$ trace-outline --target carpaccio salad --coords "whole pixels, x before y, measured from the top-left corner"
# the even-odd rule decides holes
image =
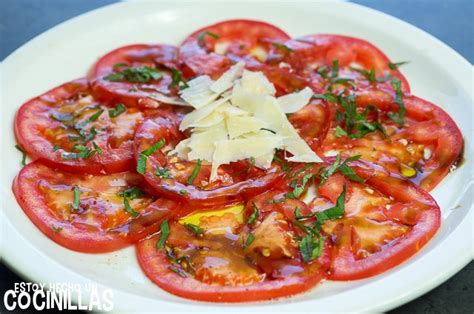
[[[406,62],[393,63],[381,50],[365,40],[340,35],[316,34],[293,39],[277,27],[263,22],[247,20],[229,20],[200,29],[188,36],[180,46],[135,44],[116,49],[98,59],[85,78],[68,82],[28,101],[18,110],[14,126],[19,150],[34,161],[23,167],[13,183],[13,191],[24,212],[43,233],[58,244],[75,251],[90,253],[104,253],[135,245],[138,262],[149,279],[168,292],[189,299],[217,302],[244,302],[277,298],[307,291],[323,280],[347,281],[374,276],[400,264],[418,251],[433,237],[440,225],[440,209],[429,193],[455,166],[462,154],[463,138],[454,121],[438,106],[411,94],[408,82],[398,69]]]

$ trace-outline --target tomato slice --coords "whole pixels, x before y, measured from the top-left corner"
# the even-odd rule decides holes
[[[309,290],[325,277],[330,261],[330,245],[328,241],[321,245],[319,255],[310,261],[303,262],[296,240],[298,233],[284,214],[277,212],[261,210],[254,218],[252,222],[240,220],[234,213],[227,212],[219,215],[201,216],[197,224],[187,225],[186,220],[169,222],[169,236],[161,249],[158,241],[164,241],[158,235],[137,243],[137,257],[144,272],[151,280],[166,291],[185,298],[215,302],[243,302],[267,300],[299,293]],[[245,216],[248,217],[254,205],[248,202]]]
[[[285,41],[290,38],[285,32],[273,25],[264,22],[249,20],[229,20],[202,28],[188,36],[179,48],[179,59],[184,65],[183,71],[189,78],[198,75],[208,75],[216,78],[221,74],[234,62],[242,60],[246,62],[247,66],[254,66],[264,64],[268,54],[276,48],[271,43]]]
[[[428,191],[432,190],[447,174],[461,157],[463,149],[463,143],[462,134],[453,120],[442,109],[431,103],[415,96],[405,94],[402,98],[406,111],[403,127],[387,116],[388,112],[397,112],[399,106],[394,103],[395,96],[392,92],[381,90],[359,91],[356,101],[359,112],[363,112],[368,106],[376,106],[380,112],[380,122],[387,133],[387,137],[377,131],[369,133],[360,138],[350,138],[346,136],[337,137],[336,128],[341,124],[333,118],[330,129],[322,145],[323,151],[327,154],[339,153],[345,156],[360,155],[365,160],[379,164],[391,172],[404,176]],[[331,107],[333,111],[344,111],[337,105]]]
[[[177,47],[166,45],[152,45],[136,44],[115,49],[99,59],[90,72],[88,76],[89,81],[96,96],[101,100],[113,102],[121,102],[129,106],[152,107],[157,107],[161,103],[157,100],[152,100],[154,94],[162,94],[166,96],[175,96],[179,88],[179,85],[173,86],[171,69],[178,70],[177,59]]]
[[[251,197],[268,189],[279,182],[281,175],[278,171],[279,165],[265,171],[254,166],[250,160],[236,162],[221,166],[218,171],[218,178],[210,183],[211,164],[203,162],[198,166],[196,161],[187,161],[169,153],[180,141],[186,139],[186,135],[179,131],[178,127],[184,113],[175,110],[164,111],[144,121],[138,129],[135,136],[135,156],[138,164],[143,152],[161,141],[165,142],[162,148],[154,152],[147,158],[144,176],[147,181],[160,195],[197,206],[213,206],[221,204],[226,204]],[[188,182],[192,177],[192,183]]]
[[[334,247],[329,279],[334,280],[354,280],[374,276],[398,265],[420,250],[435,234],[440,224],[440,210],[434,199],[427,192],[408,181],[391,175],[384,170],[373,169],[367,164],[359,162],[349,163],[357,175],[366,180],[364,183],[350,181],[339,173],[332,176],[318,189],[318,197],[312,201],[314,211],[318,212],[325,208],[319,205],[321,198],[333,201],[337,198],[342,189],[341,183],[346,186],[345,209],[344,215],[339,219],[326,221],[322,228],[332,238]]]
[[[100,253],[113,251],[125,247],[154,232],[158,229],[159,223],[163,218],[175,213],[179,209],[177,203],[163,198],[157,199],[143,190],[143,180],[138,174],[130,172],[123,172],[114,174],[95,176],[62,172],[48,167],[36,161],[24,167],[16,178],[13,184],[13,192],[18,202],[23,210],[31,220],[44,234],[57,243],[71,250],[90,253]],[[135,188],[138,195],[129,197],[128,202],[133,213],[129,213],[125,208],[125,199],[118,194],[131,188]]]
[[[299,74],[310,79],[316,91],[322,91],[339,86],[350,89],[353,84],[359,89],[382,85],[389,86],[389,76],[399,78],[402,83],[402,90],[406,92],[411,91],[408,82],[394,65],[392,70],[389,66],[390,61],[382,51],[372,44],[362,39],[340,35],[318,34],[301,37],[283,43],[287,50],[280,50],[280,55],[274,56],[272,63],[284,62]],[[333,60],[338,60],[338,69],[333,73]],[[343,82],[336,79],[350,79],[348,83]],[[374,73],[370,75],[372,68]]]
[[[95,100],[92,95],[86,80],[81,79],[66,83],[49,91],[44,94],[25,103],[17,113],[15,123],[15,135],[20,146],[32,159],[40,159],[45,163],[64,170],[76,172],[85,172],[94,174],[118,172],[127,170],[133,167],[133,136],[138,123],[144,118],[144,114],[136,109],[120,105],[112,108],[106,107]],[[116,113],[110,113],[109,109]]]

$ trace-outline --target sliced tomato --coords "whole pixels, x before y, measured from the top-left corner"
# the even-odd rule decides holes
[[[125,208],[124,198],[118,194],[131,188],[143,188],[143,180],[138,174],[130,172],[123,172],[114,174],[94,176],[83,174],[74,174],[62,172],[48,167],[36,161],[24,167],[16,178],[13,184],[13,192],[22,209],[31,220],[44,234],[57,243],[71,250],[90,253],[100,253],[114,251],[129,245],[157,230],[162,219],[176,212],[179,208],[177,203],[163,198],[157,199],[151,196],[143,190],[138,197],[130,197],[128,202],[134,214],[129,213]]]
[[[319,34],[302,37],[285,42],[286,49],[270,61],[274,64],[281,62],[291,67],[296,73],[308,78],[312,81],[313,87],[318,91],[323,91],[335,87],[350,88],[354,85],[360,89],[381,85],[390,86],[390,77],[396,77],[402,81],[402,91],[409,92],[410,88],[407,80],[395,67],[392,70],[389,66],[390,61],[382,51],[367,41],[357,38],[339,35]],[[348,79],[352,81],[348,83],[335,83],[337,78]],[[337,59],[339,69],[333,73],[333,63]],[[374,70],[374,76],[369,76],[370,70]]]
[[[172,73],[169,71],[178,69],[177,60],[177,47],[166,45],[150,45],[138,44],[123,47],[113,50],[98,60],[90,72],[88,76],[89,81],[95,94],[99,99],[112,102],[122,102],[128,106],[153,107],[157,107],[160,103],[159,98],[153,97],[156,93],[168,96],[175,96],[179,88],[176,81],[173,87]],[[135,75],[120,75],[128,72],[135,72]],[[151,73],[151,75],[144,73],[145,72]]]
[[[105,172],[110,173],[123,171],[133,168],[133,138],[137,125],[144,117],[144,113],[133,108],[122,107],[121,114],[115,116],[108,111],[117,109],[107,107],[96,101],[92,95],[86,80],[80,79],[59,86],[46,93],[27,102],[21,107],[17,113],[14,127],[17,140],[22,149],[33,159],[40,159],[49,165],[69,171],[97,174]]]
[[[286,33],[275,26],[264,22],[249,20],[229,20],[202,28],[188,36],[179,48],[179,59],[185,65],[183,70],[188,77],[192,77],[198,75],[209,75],[215,78],[221,74],[234,62],[242,60],[246,62],[247,66],[254,66],[264,64],[269,53],[276,48],[272,43],[285,41],[290,38]]]
[[[254,166],[251,161],[240,161],[219,167],[217,180],[210,182],[211,164],[203,162],[198,166],[196,161],[187,161],[169,152],[182,140],[186,139],[186,135],[179,131],[178,127],[183,114],[175,110],[161,113],[144,121],[138,129],[135,136],[135,157],[139,163],[143,152],[162,140],[165,142],[164,147],[152,153],[147,159],[144,174],[146,180],[160,195],[195,205],[208,206],[226,204],[247,198],[260,193],[268,189],[279,182],[281,175],[278,171],[278,165],[265,171]],[[192,183],[188,182],[192,177]]]
[[[253,222],[246,224],[231,213],[202,217],[197,225],[190,226],[176,220],[169,222],[169,235],[163,248],[157,248],[158,241],[162,241],[158,235],[137,243],[137,256],[140,264],[146,275],[159,286],[172,294],[191,299],[214,302],[246,302],[272,299],[304,292],[312,288],[325,277],[330,260],[330,246],[329,241],[321,245],[319,255],[310,261],[303,262],[296,239],[298,233],[284,214],[272,211],[260,211],[255,217]],[[252,202],[246,206],[252,211]]]
[[[440,210],[434,199],[426,192],[409,181],[394,176],[382,169],[377,169],[365,163],[357,162],[348,163],[358,176],[366,182],[352,182],[338,173],[332,176],[322,185],[318,189],[318,196],[309,205],[316,213],[326,209],[329,205],[321,206],[325,200],[334,203],[340,196],[344,185],[346,189],[344,212],[342,218],[325,221],[322,227],[323,231],[333,240],[333,257],[331,265],[329,278],[333,280],[354,280],[374,276],[398,265],[416,253],[433,237],[440,225]]]
[[[341,124],[334,119],[323,143],[322,150],[327,154],[338,152],[345,156],[362,155],[362,159],[379,164],[391,172],[399,174],[409,179],[428,191],[432,190],[447,174],[461,157],[463,149],[463,142],[462,135],[456,124],[447,113],[437,106],[416,96],[408,95],[403,95],[403,101],[406,111],[403,127],[396,123],[388,116],[388,112],[398,112],[398,105],[393,102],[395,96],[392,92],[380,89],[359,92],[356,101],[360,113],[370,106],[376,106],[380,112],[380,122],[386,131],[387,137],[377,131],[369,133],[361,138],[350,138],[346,136],[336,136],[336,127]],[[339,105],[331,107],[333,111],[343,111]]]

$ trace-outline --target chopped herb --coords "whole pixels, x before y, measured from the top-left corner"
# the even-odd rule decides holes
[[[99,110],[95,113],[89,117],[88,122],[93,122],[97,120],[102,114],[104,111],[105,110],[101,109]]]
[[[169,84],[169,88],[175,87],[179,87],[181,86],[185,88],[189,87],[186,80],[182,77],[182,73],[179,70],[175,69],[171,69],[172,73],[172,82]]]
[[[339,63],[338,59],[336,59],[332,61],[331,75],[334,79],[335,78],[338,76],[339,68]]]
[[[345,204],[346,186],[344,185],[341,193],[338,197],[335,206],[331,208],[316,213],[316,217],[317,219],[316,224],[315,226],[318,231],[322,225],[323,225],[325,221],[329,220],[333,220],[341,218],[344,215],[345,211]]]
[[[298,207],[296,207],[294,212],[295,220],[299,221],[302,220],[309,219],[307,218],[311,218],[315,215],[306,215],[308,216],[301,215],[300,210],[300,208]]]
[[[300,251],[302,257],[304,262],[308,262],[317,258],[321,255],[325,240],[324,237],[318,237],[315,239],[314,235],[309,234],[302,239],[299,245]]]
[[[286,54],[287,53],[288,55],[288,53],[292,53],[293,51],[294,50],[289,47],[283,44],[277,43],[272,43],[272,44],[275,48],[284,50]]]
[[[129,188],[119,192],[118,195],[122,197],[127,198],[130,200],[134,200],[132,199],[143,197],[145,194],[145,192],[139,188],[137,187],[133,187]]]
[[[338,125],[337,127],[336,125],[335,132],[335,136],[337,137],[348,136],[347,132]]]
[[[158,166],[155,173],[156,176],[162,178],[166,179],[170,179],[171,177],[171,175],[169,173],[169,169],[165,168],[162,168]]]
[[[371,83],[376,83],[376,73],[374,68],[370,68],[372,69],[369,71],[362,69],[351,67],[350,68],[350,69],[357,72],[361,74]]]
[[[401,66],[405,64],[409,63],[409,61],[405,61],[401,62],[395,63],[390,62],[389,61],[388,66],[391,70],[395,70],[397,69]]]
[[[305,167],[301,169],[296,171],[293,173],[288,175],[288,178],[292,178],[299,175],[299,174],[303,173],[307,170],[313,166],[313,164],[312,163],[308,163]]]
[[[296,183],[293,190],[293,191],[286,194],[287,197],[292,199],[296,199],[299,198],[304,191],[305,187],[307,183],[313,176],[312,174],[308,174],[304,176],[302,180],[301,186],[296,186]]]
[[[160,232],[161,232],[159,241],[157,243],[156,248],[159,249],[160,249],[164,248],[166,241],[169,236],[169,231],[170,233],[168,220],[166,220],[162,222],[160,226]]]
[[[55,144],[52,149],[53,152],[54,150],[54,152],[60,149],[60,146],[57,144]]]
[[[202,160],[198,159],[194,169],[191,175],[188,179],[187,181],[188,185],[192,185],[198,174],[201,168],[201,161]]]
[[[255,157],[250,157],[249,159],[251,166],[255,166],[256,162],[256,161]]]
[[[204,31],[206,32],[202,32],[198,35],[197,40],[199,45],[202,46],[204,42],[206,36],[207,36],[211,37],[215,39],[219,39],[220,37],[220,36],[214,33],[209,31]]]
[[[51,229],[54,231],[52,232],[59,233],[64,229],[62,227],[58,227],[52,224],[51,225]]]
[[[340,163],[341,157],[339,154],[332,165],[320,174],[321,180],[320,185],[324,184],[328,178],[338,171],[340,171],[344,176],[353,181],[358,182],[364,182],[365,180],[358,176],[347,163],[351,161],[359,160],[362,155],[357,155],[346,158],[343,163]]]
[[[325,65],[321,66],[321,67],[317,69],[317,72],[323,79],[327,79],[328,77],[328,73],[330,70],[328,66]]]
[[[185,223],[184,226],[185,227],[190,231],[196,235],[200,235],[204,233],[205,231],[204,229],[197,225],[189,223]]]
[[[403,100],[403,93],[401,89],[401,82],[398,78],[394,78],[391,82],[392,89],[393,87],[394,89],[396,94],[394,99],[394,103],[396,103],[399,107],[399,109],[397,113],[391,112],[388,113],[388,116],[394,121],[401,126],[405,125],[404,124],[404,119],[406,111]]]
[[[71,207],[75,210],[79,210],[80,208],[80,196],[81,192],[79,188],[80,187],[75,186],[73,189],[73,204],[72,202]]]
[[[101,155],[103,152],[103,150],[94,142],[92,143],[94,148],[98,155]]]
[[[253,242],[255,238],[255,236],[251,233],[250,232],[245,242],[243,248],[244,246],[244,249],[248,248]]]
[[[338,96],[332,93],[327,92],[323,94],[314,94],[313,97],[317,99],[322,99],[333,103],[337,103],[339,100],[338,101]]]
[[[22,156],[21,165],[24,166],[26,165],[26,159],[27,155],[23,149],[18,145],[15,145],[15,148],[22,153]]]
[[[165,143],[165,139],[162,139],[157,142],[148,148],[141,152],[139,159],[137,163],[136,171],[141,174],[144,175],[146,170],[146,164],[148,157],[152,155],[155,152],[163,147]]]
[[[91,150],[91,149],[83,145],[76,145],[72,148],[78,152],[76,153],[63,153],[61,156],[62,159],[87,159],[93,156],[96,152],[95,150]]]
[[[183,278],[187,278],[187,274],[186,273],[182,268],[177,266],[172,265],[167,268],[172,271],[178,275]]]
[[[128,68],[120,72],[110,74],[103,79],[114,82],[119,81],[125,81],[139,83],[146,83],[152,80],[158,80],[162,78],[162,75],[157,69],[146,66],[142,66],[138,67],[134,67]]]
[[[51,116],[54,119],[61,122],[69,122],[75,119],[74,115],[70,114],[66,114],[52,113]]]
[[[114,118],[125,112],[127,109],[125,105],[121,103],[119,103],[114,107],[116,108],[109,109],[108,112],[110,118]]]
[[[277,156],[275,155],[273,158],[273,160],[277,162],[281,165],[282,169],[284,172],[288,172],[292,170],[292,168],[288,166],[287,162],[281,159]]]
[[[124,208],[127,213],[128,213],[133,217],[138,217],[140,214],[133,209],[130,205],[129,200],[129,198],[125,197],[123,197]]]
[[[255,203],[256,202],[253,202],[253,206],[252,210],[253,210],[251,214],[249,216],[247,220],[247,225],[250,225],[254,223],[258,217],[259,213],[259,210]]]
[[[334,85],[339,84],[347,84],[351,86],[354,90],[358,88],[357,87],[353,79],[347,78],[332,78],[330,82],[330,84],[328,88],[329,91],[332,91]]]
[[[181,189],[178,193],[183,196],[187,194],[187,191],[185,189]]]
[[[276,134],[276,132],[270,129],[266,128],[262,128],[259,130],[264,130],[270,132],[274,134]]]
[[[113,68],[115,70],[119,69],[119,68],[128,66],[128,64],[124,63],[118,63],[114,65]]]
[[[285,202],[286,199],[283,196],[282,198],[274,200],[275,199],[269,200],[267,200],[266,203],[269,204],[277,204]]]

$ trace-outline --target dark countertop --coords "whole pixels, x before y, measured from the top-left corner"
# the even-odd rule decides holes
[[[474,1],[470,0],[375,0],[355,0],[355,2],[395,16],[412,24],[432,34],[456,50],[472,64],[474,60],[474,34],[472,20],[474,16]],[[73,1],[57,0],[2,0],[0,7],[0,61],[23,44],[37,35],[65,20],[90,10],[117,1],[111,0],[77,0]],[[437,288],[413,301],[390,312],[392,313],[474,313],[473,287],[474,281],[474,263],[472,262],[456,275]],[[23,280],[1,263],[0,265],[0,289],[2,293],[2,300],[4,291],[12,288],[14,283]],[[0,302],[0,309],[3,309],[3,302]]]

